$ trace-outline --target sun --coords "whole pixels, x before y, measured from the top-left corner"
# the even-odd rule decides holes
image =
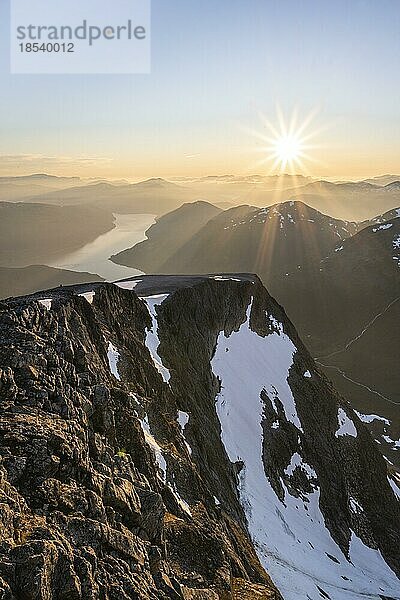
[[[274,158],[280,162],[283,170],[290,164],[298,162],[303,155],[303,142],[297,135],[287,135],[277,138],[273,145]]]
[[[278,106],[277,113],[276,123],[273,123],[262,114],[261,117],[264,131],[254,131],[251,133],[263,142],[256,150],[262,153],[262,158],[256,164],[270,164],[270,173],[279,174],[288,173],[293,175],[301,173],[308,174],[308,166],[310,162],[315,162],[315,159],[311,156],[310,151],[314,150],[318,147],[310,144],[310,140],[316,136],[318,132],[310,126],[315,116],[315,112],[310,113],[309,115],[300,121],[296,110],[294,110],[290,118],[286,119]]]

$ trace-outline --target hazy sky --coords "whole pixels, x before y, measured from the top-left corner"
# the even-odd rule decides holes
[[[152,74],[127,76],[9,75],[9,0],[0,0],[0,174],[46,171],[58,174],[139,178],[143,177],[227,173],[269,172],[269,165],[258,165],[261,141],[248,130],[267,133],[258,113],[275,122],[277,102],[288,117],[296,106],[301,119],[317,108],[317,115],[308,130],[321,130],[312,143],[318,146],[309,152],[317,162],[307,163],[309,173],[317,176],[356,177],[400,171],[400,0],[152,0]]]

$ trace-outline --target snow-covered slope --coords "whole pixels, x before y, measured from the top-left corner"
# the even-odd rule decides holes
[[[145,301],[152,319],[152,325],[151,329],[148,329],[146,339],[146,345],[149,350],[157,369],[161,374],[165,382],[168,382],[170,378],[170,373],[164,366],[161,359],[158,354],[159,340],[158,336],[157,311],[156,313],[157,308],[168,296],[168,294],[160,294],[158,295],[150,296],[145,298]]]
[[[252,224],[253,227],[261,224],[265,225],[272,221],[275,228],[280,229],[277,233],[281,233],[286,237],[289,232],[285,229],[288,227],[292,229],[301,225],[308,227],[312,232],[313,228],[310,224],[317,224],[321,230],[329,231],[329,235],[333,233],[339,239],[345,239],[358,231],[358,225],[354,222],[339,220],[324,214],[298,201],[288,201],[279,204],[259,209],[255,209],[243,218],[234,216],[227,224],[223,230],[230,230],[240,227]]]
[[[334,600],[354,600],[358,598],[400,598],[399,580],[382,553],[380,524],[371,526],[380,510],[371,500],[371,495],[378,494],[376,487],[361,481],[368,477],[374,479],[377,468],[386,470],[384,461],[376,468],[368,436],[362,424],[369,416],[355,414],[348,404],[334,395],[281,311],[264,294],[257,281],[245,281],[239,276],[207,276],[193,288],[179,290],[167,297],[163,294],[157,312],[158,345],[162,340],[164,353],[160,359],[160,344],[157,349],[158,360],[165,360],[169,367],[168,385],[184,400],[179,418],[184,440],[202,472],[215,470],[215,466],[210,457],[210,448],[221,444],[234,469],[236,493],[254,546],[261,562],[286,600],[330,598]],[[204,391],[207,387],[204,339],[214,348],[210,357],[210,368],[218,383],[214,409],[219,429],[218,437],[213,437],[212,415],[204,407]],[[216,505],[232,511],[231,498],[223,478],[218,476],[218,481],[209,480]],[[397,474],[390,471],[381,484],[391,503],[398,499]],[[148,306],[158,295],[149,298],[145,292],[144,300]],[[194,300],[198,292],[202,300],[202,310]],[[204,422],[209,423],[199,439],[198,427],[204,428]],[[236,285],[240,300],[232,293]],[[178,314],[182,322],[179,326],[175,318]],[[154,308],[149,309],[154,320]]]
[[[241,502],[246,514],[249,530],[262,563],[271,576],[286,600],[330,598],[334,600],[350,600],[363,597],[380,599],[383,595],[400,598],[399,580],[385,562],[378,550],[367,547],[353,531],[347,557],[335,542],[325,524],[325,520],[319,506],[320,490],[317,472],[302,457],[303,451],[302,428],[288,380],[296,348],[290,338],[284,332],[281,324],[272,335],[262,337],[250,329],[250,305],[246,320],[237,331],[228,336],[220,333],[212,365],[213,371],[221,380],[221,390],[217,398],[217,412],[221,427],[222,440],[231,461],[242,463],[238,487]],[[279,432],[279,413],[275,405],[275,419],[269,428],[265,424],[265,411],[263,392],[271,398],[278,397],[283,407],[286,418],[298,429],[299,448],[288,460],[281,482],[284,489],[284,496],[281,500],[274,490],[266,472],[264,462],[264,438]],[[357,436],[356,426],[343,408],[339,408],[336,437]],[[296,474],[309,480],[309,492],[296,490]],[[356,518],[363,513],[363,506],[350,497],[350,509]]]

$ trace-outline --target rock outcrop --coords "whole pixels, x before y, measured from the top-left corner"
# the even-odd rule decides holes
[[[177,419],[178,409],[173,394],[164,383],[145,345],[146,327],[151,327],[151,320],[145,305],[133,292],[105,284],[97,288],[92,305],[84,298],[69,291],[58,290],[51,295],[51,310],[33,297],[3,302],[0,309],[1,346],[0,357],[0,597],[8,600],[139,599],[167,598],[176,599],[252,598],[253,589],[264,598],[281,598],[259,561],[242,521],[217,506],[196,464],[188,454]],[[108,355],[110,342],[119,349],[118,378],[110,371]],[[175,491],[182,480],[193,501],[189,508]],[[162,460],[153,432],[163,449]],[[244,591],[231,596],[233,587]],[[165,460],[167,473],[161,470]]]
[[[370,589],[370,598],[397,597],[393,592],[400,569],[399,542],[400,510],[395,494],[395,480],[362,422],[317,368],[281,307],[271,298],[256,277],[229,277],[152,280],[146,291],[146,283],[99,284],[55,290],[39,295],[4,301],[0,306],[0,598],[11,600],[137,599],[226,600],[231,599],[353,598],[361,590]],[[379,579],[368,583],[369,574],[359,562],[361,546],[364,557],[375,557]],[[252,484],[252,475],[261,463],[262,489]],[[319,549],[314,547],[313,519],[318,522]],[[279,353],[290,347],[288,369]],[[273,536],[278,527],[284,546]],[[254,501],[261,489],[261,507]],[[289,586],[281,579],[286,572]],[[262,512],[262,523],[254,520]]]

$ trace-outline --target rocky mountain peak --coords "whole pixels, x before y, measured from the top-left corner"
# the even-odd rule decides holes
[[[194,599],[309,598],[396,597],[400,564],[398,551],[399,517],[396,481],[359,418],[319,370],[281,307],[274,301],[256,277],[243,274],[192,277],[143,277],[118,283],[75,286],[2,302],[0,309],[1,480],[0,583],[4,598],[163,598]]]

